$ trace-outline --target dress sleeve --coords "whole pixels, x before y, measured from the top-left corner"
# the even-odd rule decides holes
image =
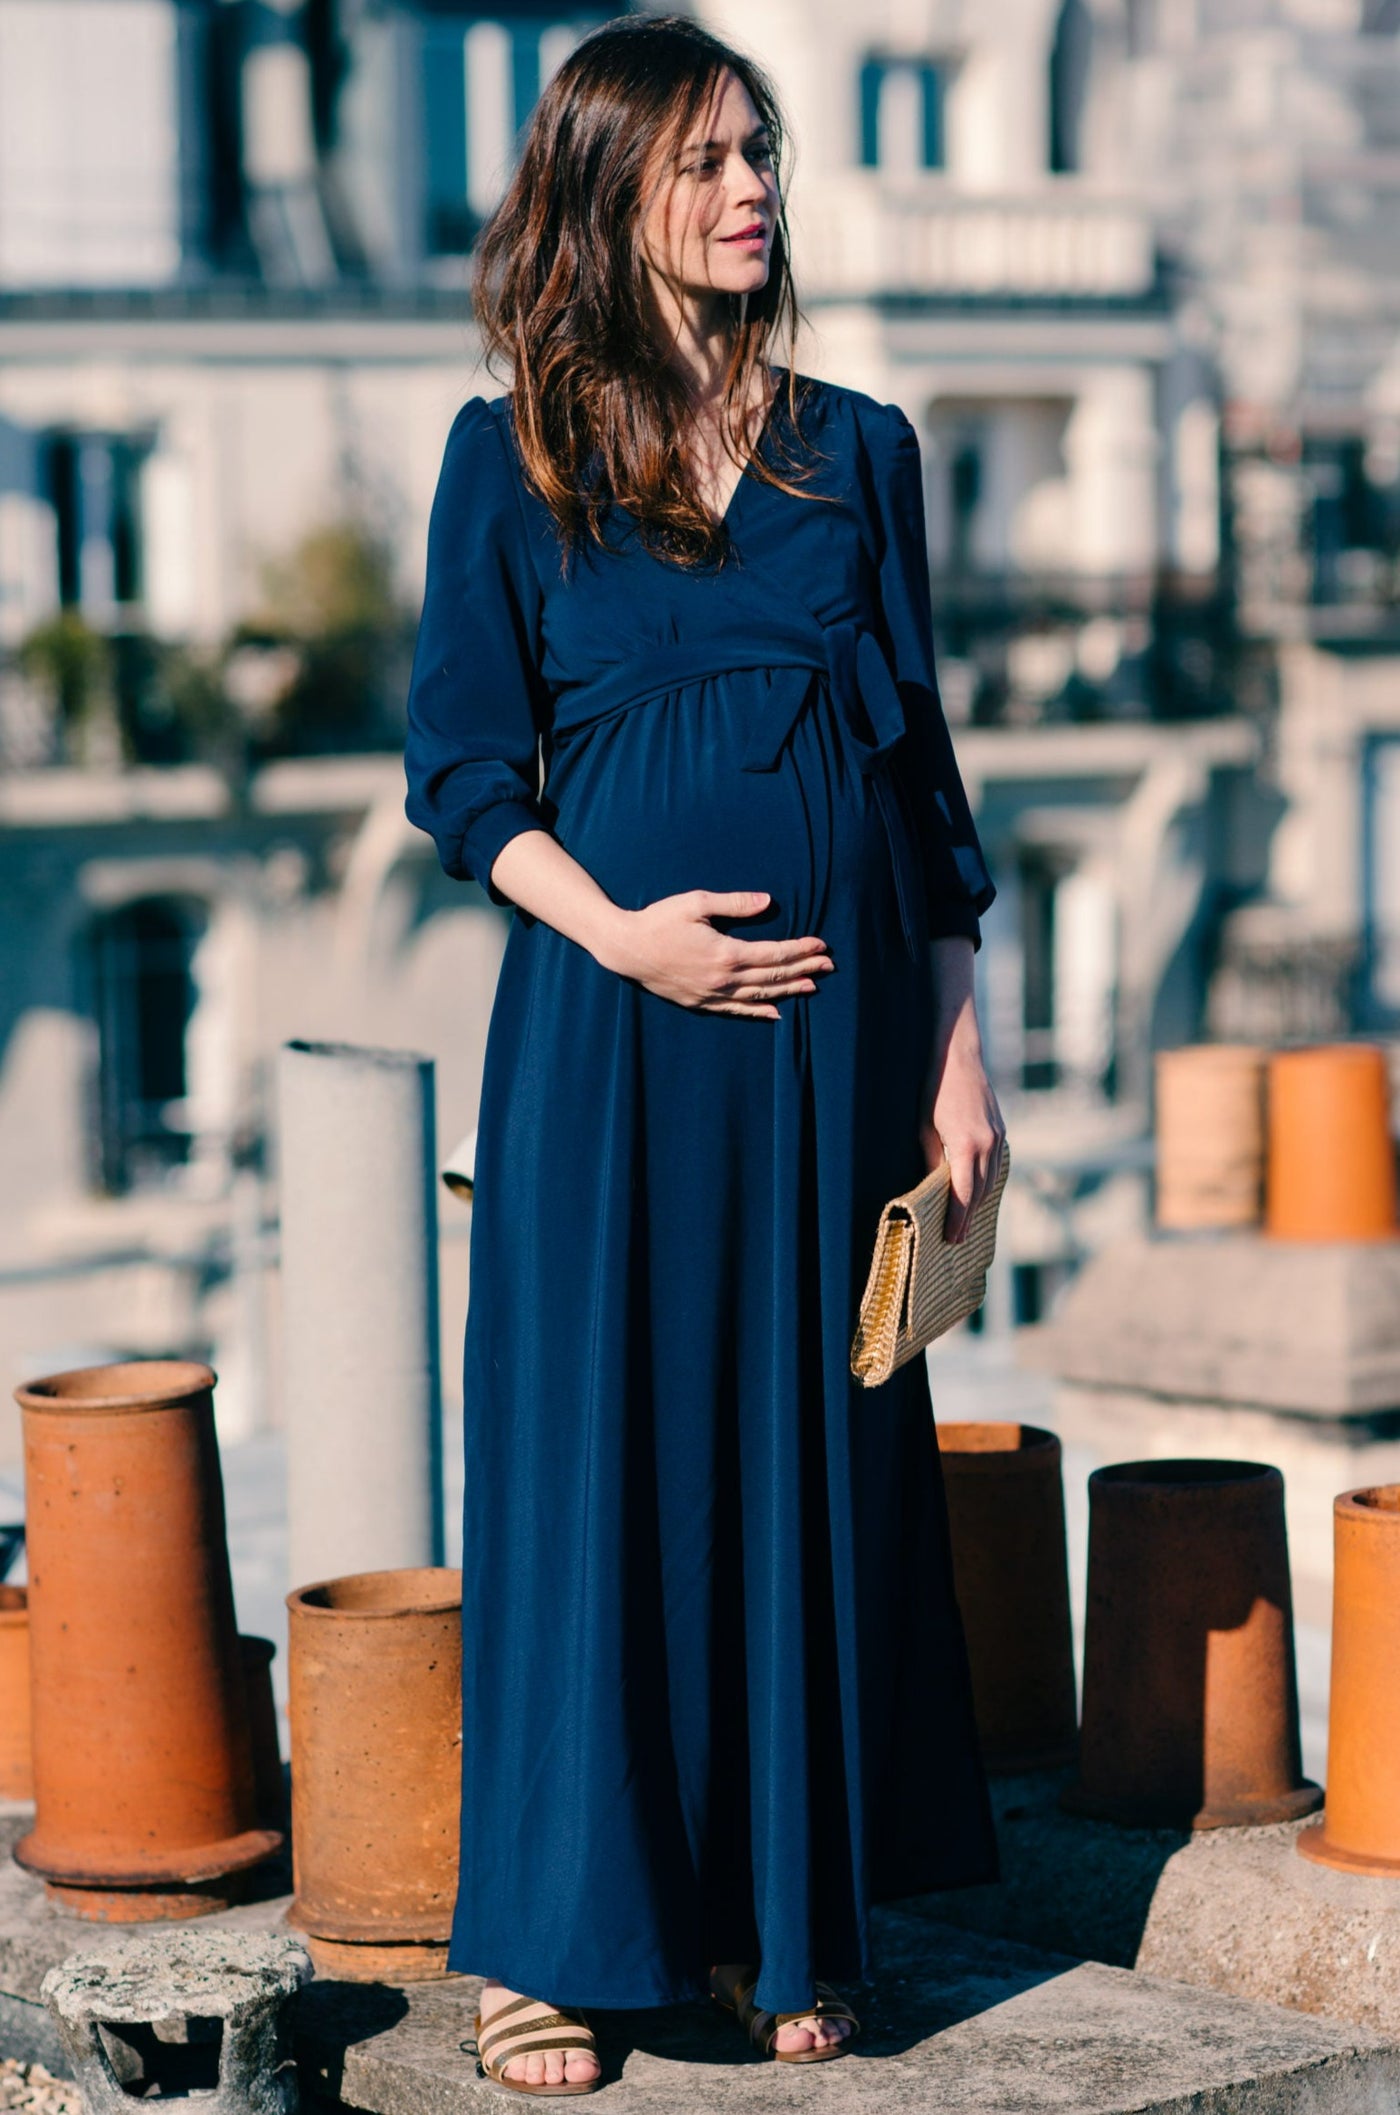
[[[504,435],[484,398],[474,397],[461,408],[449,433],[429,523],[424,599],[409,684],[405,757],[407,818],[433,838],[442,867],[453,878],[475,878],[497,905],[511,901],[489,881],[491,865],[509,839],[528,828],[548,829],[538,803],[538,744],[549,699],[536,654],[541,597]]]
[[[931,939],[963,934],[980,947],[980,919],[996,897],[953,750],[937,684],[920,446],[916,431],[900,407],[887,404],[885,420],[872,444],[881,537],[879,560],[881,598],[908,732],[890,758],[910,799],[923,856]]]

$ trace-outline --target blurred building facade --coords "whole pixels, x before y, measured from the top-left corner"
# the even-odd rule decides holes
[[[437,0],[0,0],[0,884],[9,913],[0,947],[0,1159],[19,1201],[0,1229],[0,1354],[13,1377],[69,1351],[203,1349],[233,1369],[231,1421],[267,1414],[271,1195],[264,1151],[267,1065],[283,1035],[338,1035],[425,1048],[440,1060],[444,1135],[469,1125],[502,920],[474,888],[449,884],[404,818],[396,736],[432,490],[451,414],[484,376],[465,300],[471,247],[543,82],[604,11]],[[1142,1213],[1152,1050],[1199,1032],[1307,1036],[1400,1019],[1400,214],[1400,16],[1391,0],[887,0],[704,0],[693,11],[770,68],[796,136],[790,215],[807,326],[799,364],[903,406],[921,432],[941,684],[1000,894],[979,962],[992,1065],[1021,1143],[1008,1317],[1033,1318],[1080,1252]],[[449,1372],[461,1313],[448,1293]]]

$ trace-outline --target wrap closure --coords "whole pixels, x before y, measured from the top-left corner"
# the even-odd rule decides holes
[[[812,675],[827,681],[844,747],[856,768],[870,780],[888,839],[904,940],[911,957],[918,958],[919,936],[916,904],[920,889],[920,852],[888,760],[907,727],[896,682],[876,634],[855,621],[796,623],[780,613],[743,627],[728,623],[713,636],[668,641],[631,657],[590,682],[560,690],[555,701],[552,741],[561,747],[578,731],[644,704],[696,680],[751,668],[770,672],[771,685],[761,697],[740,768],[761,772],[778,768],[785,745],[812,692]]]

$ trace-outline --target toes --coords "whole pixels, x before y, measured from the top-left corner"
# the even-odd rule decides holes
[[[811,2015],[802,2020],[788,2023],[779,2030],[777,2046],[787,2052],[798,2052],[811,2047],[825,2047],[845,2038],[850,2030],[848,2022],[828,2019],[818,2015]]]
[[[814,2038],[811,2031],[812,2021],[794,2021],[786,2024],[779,2029],[778,2045],[786,2051],[798,2052],[812,2046]]]

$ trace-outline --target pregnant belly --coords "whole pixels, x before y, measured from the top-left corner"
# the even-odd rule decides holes
[[[554,827],[559,840],[616,902],[631,910],[689,888],[766,891],[773,900],[764,912],[742,922],[746,936],[792,937],[819,929],[814,921],[857,910],[888,888],[889,850],[866,782],[843,751],[824,687],[817,683],[775,768],[759,772],[742,768],[755,706],[751,681],[731,676],[708,678],[572,733],[551,758],[548,792],[558,811]]]

